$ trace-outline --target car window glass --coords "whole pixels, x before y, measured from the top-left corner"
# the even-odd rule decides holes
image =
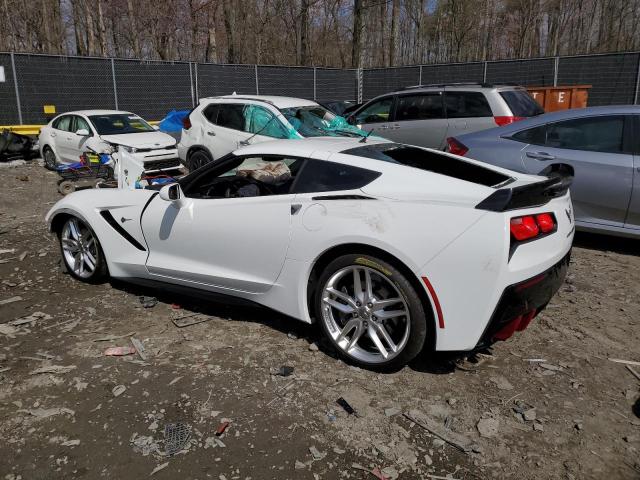
[[[275,115],[265,108],[257,105],[250,105],[245,106],[244,112],[245,124],[245,131],[249,133],[267,136],[269,137],[281,139],[289,138],[287,132],[280,121]]]
[[[544,113],[543,108],[538,104],[536,100],[531,97],[528,92],[521,90],[510,90],[499,92],[500,96],[504,99],[508,106],[514,116],[525,117],[529,117],[539,115]]]
[[[244,131],[245,124],[244,113],[243,115],[245,104],[220,104],[216,124],[219,126],[236,130]]]
[[[600,116],[596,117],[582,118],[548,124],[546,134],[546,146],[557,148],[612,153],[620,153],[624,152],[623,143],[624,116]]]
[[[333,162],[316,160],[308,160],[296,184],[294,193],[309,193],[335,191],[359,189],[368,184],[381,174],[378,172]]]
[[[66,115],[59,118],[54,122],[53,127],[58,130],[66,131],[70,131],[71,127],[71,124],[72,116],[68,115]]]
[[[361,124],[375,123],[388,122],[390,119],[390,114],[393,101],[393,97],[389,97],[375,102],[367,106],[356,115],[356,123]]]
[[[491,109],[486,98],[482,92],[445,92],[445,98],[446,110],[448,118],[462,118],[485,117],[489,117],[493,116]]]
[[[84,118],[79,116],[75,116],[75,123],[74,121],[73,131],[76,132],[79,130],[84,129],[91,133],[91,130],[88,123]]]
[[[288,194],[304,161],[295,157],[253,156],[251,157],[234,157],[222,167],[214,168],[201,175],[184,190],[187,197],[209,199],[250,197]]]
[[[525,143],[537,145],[544,145],[546,140],[546,125],[539,126],[518,132],[517,132],[510,137],[513,139]]]
[[[398,97],[395,117],[395,121],[422,120],[443,118],[443,111],[442,96],[438,93],[433,94],[407,95]]]
[[[99,135],[113,135],[152,132],[154,131],[153,127],[136,114],[122,113],[114,114],[92,115],[88,117]]]
[[[203,114],[206,119],[211,123],[216,124],[220,105],[216,104],[213,104],[208,106],[203,110]]]

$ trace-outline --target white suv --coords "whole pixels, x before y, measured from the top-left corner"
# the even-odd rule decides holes
[[[199,104],[184,120],[184,126],[178,148],[178,156],[188,168],[192,171],[245,145],[275,139],[300,139],[306,137],[331,136],[348,136],[357,137],[367,135],[362,130],[347,123],[345,119],[336,115],[313,101],[296,98],[275,96],[234,95],[201,99]]]

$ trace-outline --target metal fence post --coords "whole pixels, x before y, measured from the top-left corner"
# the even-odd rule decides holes
[[[421,85],[422,85],[422,67],[424,66],[420,65],[419,68],[419,80],[418,84]]]
[[[487,83],[487,76],[488,62],[486,61],[484,61],[483,70],[483,83]]]
[[[255,64],[255,79],[256,91],[256,95],[259,95],[259,90],[258,71],[258,66],[259,65]]]
[[[554,87],[557,86],[558,82],[558,78],[559,64],[560,57],[558,56],[557,55],[554,59],[554,70],[553,85]]]
[[[634,105],[638,103],[638,98],[640,86],[640,54],[638,57],[638,67],[637,71],[635,88],[634,97]]]
[[[316,80],[317,79],[316,74],[316,67],[313,67],[313,100],[315,101],[317,97],[317,93]]]
[[[18,118],[19,124],[23,124],[23,119],[22,115],[21,106],[17,76],[15,64],[14,54],[13,52],[10,54],[12,70],[16,100],[17,106]]]
[[[195,84],[194,82],[195,88],[195,95],[194,106],[198,104],[199,100],[199,94],[198,73],[198,63],[194,63],[195,77]]]
[[[117,85],[115,71],[115,63],[113,58],[111,58],[111,63],[112,79],[114,95],[115,106],[115,110],[119,110],[118,102]]]
[[[362,68],[357,68],[356,71],[357,93],[357,103],[362,103],[363,101],[363,73]]]
[[[194,88],[192,70],[192,62],[189,62],[190,83],[190,87],[192,103],[192,107],[194,107],[196,106],[195,102],[194,93]]]

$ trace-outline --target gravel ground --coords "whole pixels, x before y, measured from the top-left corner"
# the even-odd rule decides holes
[[[106,478],[263,479],[403,478],[640,479],[640,420],[632,410],[640,395],[640,381],[618,359],[640,362],[640,244],[636,241],[580,234],[576,238],[568,280],[543,314],[523,333],[470,360],[451,354],[424,355],[399,372],[384,375],[354,368],[336,359],[315,327],[302,324],[267,309],[230,303],[228,299],[205,302],[123,284],[83,285],[61,272],[57,242],[47,232],[42,216],[59,197],[55,189],[56,176],[34,163],[0,168],[4,182],[0,194],[0,428],[0,479]],[[165,425],[181,423],[189,436],[180,452],[168,457]],[[107,347],[131,347],[131,337],[143,343],[146,355],[104,356]],[[189,315],[203,322],[178,329],[171,320]],[[343,396],[359,415],[349,415],[335,401]],[[144,309],[139,299],[141,295],[158,297],[158,304]],[[285,364],[295,369],[290,377],[271,374]],[[228,421],[227,429],[218,436],[216,431]]]

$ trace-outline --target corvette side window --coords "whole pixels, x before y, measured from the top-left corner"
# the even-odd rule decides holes
[[[356,167],[327,161],[309,160],[301,174],[295,186],[294,193],[310,193],[336,191],[359,189],[370,183],[380,175],[380,173],[366,169]]]
[[[221,168],[215,168],[203,174],[185,188],[185,195],[191,198],[212,199],[254,197],[289,194],[292,186],[305,159],[271,156],[253,156],[251,157],[234,157]]]

